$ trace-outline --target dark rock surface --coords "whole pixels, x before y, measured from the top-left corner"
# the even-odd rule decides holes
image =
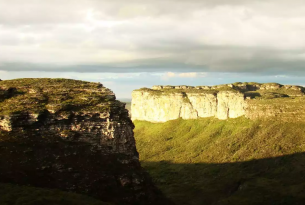
[[[101,84],[62,79],[21,79],[9,81],[0,81],[0,182],[59,189],[89,195],[104,201],[120,204],[171,204],[153,184],[149,176],[140,166],[133,133],[134,126],[129,117],[124,104],[114,99],[115,95]]]

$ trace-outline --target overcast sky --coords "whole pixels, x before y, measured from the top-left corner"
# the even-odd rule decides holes
[[[305,9],[304,0],[127,0],[0,0],[0,79],[9,79],[27,77],[60,77],[102,82],[106,86],[113,90],[119,98],[128,98],[132,90],[141,87],[150,87],[155,84],[166,84],[210,85],[240,81],[279,82],[285,84],[296,84],[305,85]]]

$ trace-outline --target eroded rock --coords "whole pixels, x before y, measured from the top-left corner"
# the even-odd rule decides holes
[[[235,118],[244,115],[246,106],[243,93],[228,91],[224,91],[212,93],[198,92],[193,93],[191,92],[156,93],[144,90],[140,90],[132,92],[132,104],[131,111],[133,120],[143,120],[153,122],[164,122],[178,118],[189,119],[196,119],[202,117],[216,117],[220,119]]]
[[[85,194],[99,199],[117,204],[171,204],[154,186],[150,178],[140,165],[133,135],[133,124],[128,116],[128,112],[125,108],[125,104],[115,100],[115,96],[112,91],[97,83],[93,83],[62,79],[22,79],[13,81],[1,81],[0,86],[14,86],[19,94],[1,102],[0,117],[0,182],[35,186],[49,188],[53,188]]]
[[[141,89],[133,91],[132,96],[131,115],[133,120],[141,120],[153,122],[164,122],[180,118],[185,119],[194,119],[206,117],[215,117],[224,120],[230,118],[236,118],[241,116],[245,116],[252,119],[265,117],[273,117],[282,116],[284,120],[295,119],[304,119],[303,114],[297,117],[294,116],[296,112],[284,106],[293,102],[295,109],[303,110],[303,103],[298,103],[302,98],[294,100],[294,97],[300,97],[304,96],[304,88],[300,86],[284,85],[276,83],[268,83],[264,84],[256,83],[239,83],[210,86],[176,86],[170,90],[171,85],[165,88],[162,86],[154,86],[153,89]],[[287,97],[287,103],[283,104],[280,102],[285,101]]]

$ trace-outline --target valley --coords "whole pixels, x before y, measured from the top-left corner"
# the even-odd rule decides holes
[[[279,84],[265,84],[239,83],[210,87],[163,87],[155,86],[151,89],[144,88],[134,91],[132,101],[120,102],[111,90],[98,83],[61,79],[17,79],[9,81],[0,81],[0,195],[0,203],[30,205],[43,204],[134,205],[173,205],[212,205],[303,204],[305,200],[304,192],[305,188],[304,174],[305,170],[305,131],[304,88],[300,86],[286,86]]]
[[[305,166],[305,122],[281,122],[274,119],[252,121],[243,117],[223,121],[211,118],[192,120],[179,119],[157,124],[143,121],[135,121],[135,136],[142,166],[146,169],[153,178],[155,184],[171,199],[178,205],[221,204],[233,205],[254,204],[302,204],[305,200],[304,192],[305,186],[304,178]]]

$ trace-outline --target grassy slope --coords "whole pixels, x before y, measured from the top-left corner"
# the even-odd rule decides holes
[[[285,123],[270,119],[269,121],[252,121],[244,118],[232,119],[225,121],[209,118],[195,120],[184,120],[180,119],[161,124],[155,124],[147,122],[136,121],[135,135],[142,165],[147,169],[163,192],[179,204],[282,204],[305,204],[305,199],[304,193],[305,189],[305,153],[305,123]]]
[[[85,205],[83,204],[90,205],[108,205],[110,204],[93,199],[89,197],[77,194],[65,192],[57,190],[53,190],[37,188],[24,186],[20,186],[9,184],[0,184],[0,204],[3,205],[61,205]]]

